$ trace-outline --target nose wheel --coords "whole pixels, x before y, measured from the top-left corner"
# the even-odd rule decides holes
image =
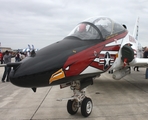
[[[67,105],[67,109],[68,113],[72,115],[76,114],[79,108],[78,104],[80,103],[75,99],[73,100],[68,100]]]
[[[92,112],[93,104],[91,99],[87,97],[86,97],[81,101],[83,102],[78,102],[76,99],[72,100],[68,100],[67,105],[67,109],[68,113],[72,115],[76,114],[80,106],[81,108],[81,113],[84,117],[88,117],[91,113]]]
[[[86,97],[82,102],[81,107],[81,114],[85,117],[87,117],[91,114],[93,106],[92,101],[91,99]]]

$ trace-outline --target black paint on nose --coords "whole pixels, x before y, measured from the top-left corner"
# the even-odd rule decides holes
[[[10,79],[11,83],[17,86],[24,87],[34,88],[35,87],[40,87],[49,86],[50,84],[49,85],[49,80],[51,76],[52,73],[53,75],[53,72],[47,71],[40,73],[35,74],[27,75],[16,77],[15,76],[15,72],[13,69],[10,74]]]

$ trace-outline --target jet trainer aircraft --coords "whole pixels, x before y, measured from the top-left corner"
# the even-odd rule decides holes
[[[141,58],[142,52],[142,48],[140,44],[136,39],[138,36],[138,22],[136,22],[135,28],[133,36],[127,30],[125,25],[121,25],[109,18],[105,17],[94,17],[87,19],[80,23],[74,28],[70,34],[60,41],[50,45],[36,52],[32,52],[31,56],[26,58],[22,61],[18,63],[10,63],[6,65],[10,67],[14,67],[10,74],[10,81],[15,85],[22,87],[26,87],[31,88],[35,92],[37,87],[42,87],[49,86],[58,85],[62,88],[70,86],[70,89],[73,90],[73,96],[67,99],[67,109],[68,113],[72,115],[76,114],[79,108],[81,108],[81,113],[84,117],[88,117],[91,113],[93,108],[93,104],[91,98],[85,96],[85,88],[88,86],[93,84],[93,79],[99,76],[103,73],[107,71],[114,70],[113,75],[114,79],[118,80],[127,75],[130,74],[129,66],[144,66],[148,64],[148,60]]]

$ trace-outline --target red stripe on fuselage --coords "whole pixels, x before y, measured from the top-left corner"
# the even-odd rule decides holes
[[[120,49],[120,45],[117,45],[113,46],[107,46],[102,50],[105,51],[109,51],[107,50],[114,51],[118,51]]]
[[[120,46],[105,47],[105,45],[112,42],[116,39],[117,40],[122,38],[126,36],[127,35],[127,31],[126,31],[123,33],[106,40],[99,43],[91,47],[84,50],[69,57],[65,63],[63,67],[64,72],[66,77],[78,75],[83,71],[93,62],[96,57],[100,56],[100,52],[103,50],[110,51],[108,50],[114,51],[112,50],[118,51],[120,48]],[[97,68],[103,70],[103,68],[101,64],[99,67],[99,63]],[[96,65],[96,64],[97,63],[91,65],[97,66]],[[95,53],[97,53],[97,56],[95,56]],[[69,69],[66,69],[67,68]]]

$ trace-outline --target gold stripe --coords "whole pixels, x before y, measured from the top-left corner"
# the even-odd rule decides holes
[[[49,83],[53,83],[51,82],[56,81],[60,79],[65,78],[65,75],[63,70],[61,69],[57,71],[58,72],[53,73],[50,79],[49,78]]]
[[[116,58],[118,58],[118,52],[116,55]]]

